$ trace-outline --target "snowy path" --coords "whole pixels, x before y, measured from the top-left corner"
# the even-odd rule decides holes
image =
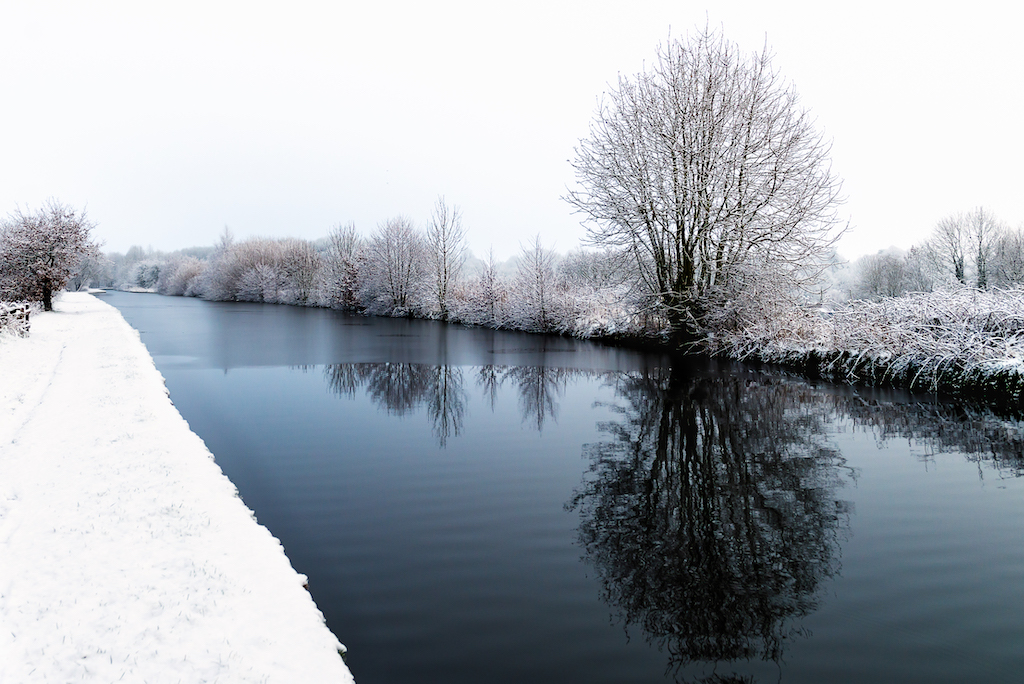
[[[33,316],[30,338],[0,337],[0,682],[349,682],[353,679],[336,651],[340,647],[275,538],[255,521],[204,445],[175,410],[145,347],[117,311],[88,294],[63,294],[52,313]]]

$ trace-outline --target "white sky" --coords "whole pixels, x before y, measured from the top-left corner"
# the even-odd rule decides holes
[[[226,224],[238,235],[321,237],[335,224],[353,221],[364,235],[399,213],[425,225],[438,194],[462,208],[472,250],[505,258],[538,232],[546,245],[566,252],[586,235],[562,197],[573,178],[569,157],[587,130],[599,96],[620,73],[635,73],[652,58],[658,42],[709,22],[747,50],[758,51],[767,39],[783,77],[790,79],[833,143],[833,160],[844,186],[852,229],[839,246],[850,257],[893,245],[907,247],[926,238],[939,217],[983,204],[1012,227],[1024,224],[1021,115],[1024,56],[1019,45],[1024,13],[1011,2],[946,4],[741,2],[463,2],[69,2],[2,0],[0,9],[0,213],[37,206],[49,196],[87,209],[107,250],[124,251],[133,243],[165,250],[213,243]]]

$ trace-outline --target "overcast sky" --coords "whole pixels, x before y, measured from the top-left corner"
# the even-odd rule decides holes
[[[336,224],[352,221],[366,235],[387,218],[404,214],[423,226],[438,195],[461,207],[472,250],[505,258],[538,232],[546,245],[567,252],[586,236],[563,196],[574,179],[569,161],[595,110],[598,97],[620,74],[634,74],[652,59],[658,42],[708,23],[751,52],[769,42],[778,70],[791,81],[833,144],[834,167],[843,180],[851,229],[839,246],[850,257],[894,245],[905,248],[926,238],[940,217],[984,205],[1014,228],[1024,223],[1022,106],[1024,16],[1011,2],[935,4],[782,2],[479,2],[64,2],[5,0],[0,5],[0,213],[39,206],[48,196],[87,209],[107,250],[122,251],[135,244],[166,250],[213,243],[226,225],[239,237],[254,235],[318,238]]]

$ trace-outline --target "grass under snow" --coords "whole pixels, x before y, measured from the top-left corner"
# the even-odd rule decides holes
[[[1024,290],[982,291],[966,288],[957,290],[909,295],[875,302],[857,301],[835,311],[786,310],[773,317],[768,324],[752,325],[732,333],[715,336],[706,346],[712,353],[740,359],[782,364],[833,380],[905,387],[910,389],[976,395],[1002,403],[1019,403],[1024,389]]]

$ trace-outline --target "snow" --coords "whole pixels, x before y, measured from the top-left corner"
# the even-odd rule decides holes
[[[64,293],[50,312],[32,316],[30,336],[0,335],[0,682],[352,682],[352,677],[338,652],[344,648],[327,626],[277,539],[257,523],[198,436],[193,433],[169,400],[163,381],[138,335],[112,307],[85,293]]]

